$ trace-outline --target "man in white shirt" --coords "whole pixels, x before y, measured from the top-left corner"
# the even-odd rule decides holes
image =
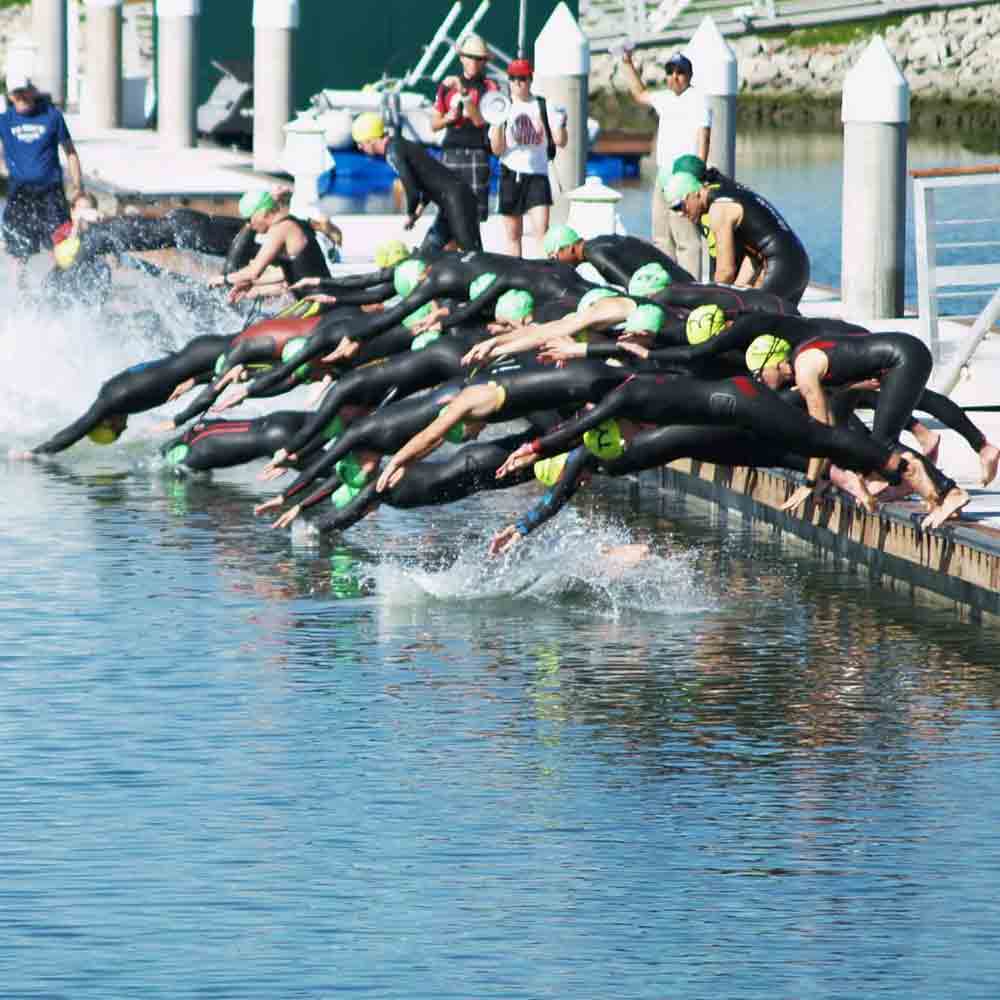
[[[624,74],[633,99],[656,110],[659,120],[656,142],[656,161],[658,170],[671,171],[676,157],[693,153],[707,163],[712,119],[707,100],[691,83],[693,68],[691,61],[679,51],[671,56],[666,65],[666,89],[651,91],[645,87],[633,62],[632,52],[627,50],[622,57]],[[669,210],[659,184],[655,184],[652,203],[652,230],[654,243],[700,281],[702,258],[699,229],[693,222]]]

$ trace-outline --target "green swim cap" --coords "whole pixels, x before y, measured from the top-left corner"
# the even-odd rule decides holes
[[[433,343],[442,336],[442,332],[438,330],[429,330],[419,335],[413,339],[411,346],[411,350],[416,351],[421,350]]]
[[[449,429],[444,436],[445,441],[452,443],[461,443],[465,435],[465,423],[460,421]],[[447,409],[447,405],[439,411],[439,416]]]
[[[546,486],[553,487],[559,480],[568,458],[568,453],[563,453],[553,457],[540,460],[534,463],[533,470],[536,479]]]
[[[579,313],[584,311],[596,302],[605,298],[622,296],[624,294],[608,287],[599,287],[588,290],[581,298],[576,310]]]
[[[428,302],[414,311],[404,318],[401,324],[409,330],[417,323],[429,315],[434,310],[434,306],[432,302]]]
[[[701,158],[693,154],[686,154],[676,158],[672,165],[671,172],[675,174],[678,173],[687,173],[693,176],[700,181],[703,181],[706,173],[706,164]]]
[[[180,443],[171,448],[166,452],[164,457],[169,464],[176,466],[182,464],[189,453],[190,449],[188,445]]]
[[[725,316],[723,310],[716,304],[704,304],[691,311],[686,321],[686,334],[688,342],[693,345],[703,343],[721,332],[725,324]]]
[[[87,437],[94,443],[102,446],[114,443],[120,436],[122,431],[115,429],[108,419],[99,423],[91,430],[87,433]]]
[[[281,355],[281,359],[282,363],[289,362],[302,352],[307,343],[308,338],[298,337],[290,340],[284,345]],[[310,364],[306,363],[296,368],[293,373],[296,379],[303,379],[307,377],[311,370]]]
[[[496,273],[488,272],[477,277],[470,283],[469,290],[469,301],[477,298],[487,290],[497,278]]]
[[[581,238],[577,232],[569,226],[564,224],[558,224],[550,227],[546,233],[543,243],[543,251],[546,257],[552,257],[561,250],[578,242]]]
[[[354,487],[345,482],[336,490],[332,493],[330,498],[332,505],[339,509],[341,509],[346,506],[357,496],[360,491],[360,487]]]
[[[500,296],[495,305],[495,318],[499,320],[506,320],[512,322],[517,322],[532,314],[534,306],[534,299],[530,292],[520,290],[509,290]]]
[[[333,418],[320,433],[328,441],[333,441],[343,433],[345,426],[339,415]]]
[[[214,374],[217,378],[222,375],[227,362],[227,355],[222,352],[217,359],[214,368]]]
[[[353,454],[349,454],[335,464],[334,468],[342,483],[359,490],[367,482],[368,474],[362,467]]]
[[[746,351],[745,360],[748,369],[753,372],[757,372],[768,366],[775,366],[780,362],[786,360],[791,352],[791,345],[784,339],[768,334],[763,334],[754,339]]]
[[[629,315],[624,328],[626,332],[633,332],[658,333],[662,328],[665,316],[664,311],[658,306],[650,304],[644,304],[639,306]]]
[[[392,267],[405,260],[410,256],[410,251],[401,240],[389,240],[377,246],[374,256],[375,263],[380,268]]]
[[[240,198],[238,209],[240,216],[245,219],[249,219],[260,211],[272,211],[275,207],[275,202],[269,191],[265,189],[247,190],[247,192]]]
[[[355,562],[350,556],[342,553],[331,555],[331,575],[330,588],[333,595],[341,599],[357,597],[363,595],[362,587],[355,570]]]
[[[631,276],[628,286],[628,294],[638,296],[648,296],[665,288],[671,283],[671,277],[667,270],[657,262],[650,262],[637,269]]]
[[[420,258],[410,257],[396,265],[393,278],[396,293],[402,297],[409,295],[414,289],[427,272],[427,264]]]
[[[678,173],[670,174],[662,170],[659,175],[659,180],[664,191],[665,200],[671,209],[679,208],[687,196],[697,191],[702,187],[702,183],[695,175],[683,171]]]
[[[617,421],[612,418],[602,422],[596,427],[584,433],[583,440],[585,448],[598,458],[605,460],[612,460],[622,455],[624,451],[624,441]]]

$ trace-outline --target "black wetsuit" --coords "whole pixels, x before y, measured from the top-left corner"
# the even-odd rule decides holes
[[[715,202],[731,201],[741,205],[743,212],[742,220],[734,229],[737,271],[743,257],[750,257],[754,267],[754,281],[763,272],[763,282],[757,289],[772,292],[797,304],[808,284],[810,269],[808,256],[800,240],[774,206],[759,194],[727,178],[724,182],[709,188],[709,210]]]
[[[464,445],[445,460],[416,462],[408,466],[402,479],[394,486],[382,493],[376,492],[377,475],[373,477],[349,503],[341,509],[332,511],[315,520],[314,524],[321,531],[346,530],[382,503],[401,509],[451,503],[477,492],[508,488],[528,481],[534,475],[530,467],[498,481],[495,474],[511,452],[529,440],[532,432],[522,432],[486,442],[474,442]]]
[[[424,248],[429,251],[441,249],[453,239],[463,251],[482,250],[479,226],[479,210],[476,196],[469,184],[433,156],[420,144],[396,135],[389,141],[386,151],[386,158],[399,177],[405,191],[407,215],[414,217],[420,205],[435,203],[438,207],[438,215],[425,240]]]
[[[306,239],[306,246],[291,258],[284,251],[275,259],[274,264],[280,268],[287,283],[291,285],[304,278],[311,277],[329,277],[329,270],[324,253],[317,240],[315,232],[309,223],[293,216],[288,216],[289,220],[294,223]]]
[[[718,358],[731,353],[741,368],[745,368],[745,352],[757,336],[771,334],[787,341],[793,348],[818,336],[868,336],[870,332],[866,328],[839,319],[815,318],[765,312],[753,312],[738,316],[727,329],[697,345],[672,346],[652,351],[649,359],[663,363],[678,363],[698,365],[712,358]]]
[[[649,296],[648,300],[662,307],[671,307],[692,310],[700,306],[710,304],[717,305],[729,320],[745,314],[759,312],[796,315],[798,311],[794,303],[771,291],[762,289],[740,288],[709,283],[681,284],[671,284],[661,291]]]
[[[675,261],[653,244],[633,236],[603,235],[585,241],[583,259],[594,267],[606,281],[627,288],[632,275],[640,268],[650,263],[659,263],[667,272],[674,283],[694,284],[695,278]]]
[[[140,413],[166,403],[177,385],[192,377],[207,377],[217,357],[231,339],[227,336],[205,335],[191,341],[181,350],[158,360],[137,364],[115,376],[103,384],[94,403],[83,416],[32,451],[39,454],[60,452],[77,442],[103,421],[111,417]]]
[[[640,374],[632,377],[586,412],[535,443],[541,456],[555,455],[578,443],[582,433],[611,418],[622,417],[641,422],[660,424],[677,423],[706,424],[736,427],[758,434],[778,447],[807,456],[828,457],[842,467],[865,472],[885,469],[891,454],[890,448],[870,438],[843,427],[831,427],[814,420],[781,400],[777,394],[745,375],[714,382],[681,376]]]
[[[879,379],[880,385],[875,410],[872,434],[881,443],[891,446],[905,427],[923,393],[933,365],[930,352],[920,339],[904,333],[879,333],[866,336],[841,336],[825,335],[800,343],[794,350],[790,359],[793,365],[806,351],[821,350],[828,359],[828,368],[822,379],[823,386],[843,386],[873,378]]]
[[[455,330],[441,337],[423,349],[399,354],[382,363],[355,369],[343,375],[330,387],[319,406],[292,440],[288,449],[292,453],[302,453],[319,432],[333,420],[344,406],[377,406],[391,390],[398,401],[421,390],[430,388],[463,375],[462,356],[488,335],[484,328],[476,327],[469,330]]]
[[[231,467],[269,456],[287,444],[293,434],[300,429],[308,414],[300,411],[278,411],[262,417],[244,421],[230,420],[212,420],[199,422],[161,448],[161,452],[175,465],[194,471],[206,471],[211,469]]]

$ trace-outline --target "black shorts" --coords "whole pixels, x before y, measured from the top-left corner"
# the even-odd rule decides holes
[[[41,251],[52,247],[51,237],[55,229],[69,220],[69,208],[63,188],[59,185],[47,188],[37,188],[19,187],[9,194],[3,218],[3,235],[8,253],[15,258],[25,259]]]
[[[501,165],[498,207],[499,214],[509,216],[522,216],[531,208],[553,204],[548,174],[518,174]]]

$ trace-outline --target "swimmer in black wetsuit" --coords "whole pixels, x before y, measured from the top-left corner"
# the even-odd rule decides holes
[[[180,436],[170,441],[160,449],[169,464],[184,470],[201,472],[213,469],[231,467],[269,456],[274,451],[285,446],[293,434],[300,429],[308,414],[300,411],[278,411],[262,417],[246,421],[211,420],[197,423]]]
[[[675,422],[702,423],[743,428],[796,453],[810,456],[806,496],[816,488],[827,457],[843,468],[864,472],[880,471],[890,482],[899,482],[900,476],[926,500],[932,511],[924,521],[925,527],[936,527],[968,502],[969,496],[920,456],[899,450],[844,427],[833,427],[815,420],[782,401],[770,388],[743,375],[720,381],[706,381],[679,376],[641,374],[631,378],[596,404],[592,409],[515,454],[506,469],[516,469],[540,457],[550,457],[577,443],[582,434],[601,425],[617,434],[616,417],[637,422],[663,424]],[[786,505],[789,510],[803,502],[795,493]]]
[[[545,237],[544,250],[547,257],[576,267],[583,263],[590,263],[608,283],[627,287],[631,276],[644,265],[657,262],[666,270],[672,282],[689,284],[696,282],[691,274],[651,243],[632,236],[604,235],[585,240],[567,224],[550,227]]]
[[[420,144],[406,139],[399,135],[387,136],[382,118],[373,112],[364,112],[356,118],[352,130],[352,135],[359,148],[368,155],[385,157],[399,177],[405,191],[407,219],[404,228],[410,229],[427,204],[437,204],[438,215],[420,250],[428,252],[443,249],[453,243],[461,250],[476,251],[482,248],[479,226],[479,210],[475,192],[462,178],[428,153]]]
[[[672,210],[681,212],[696,225],[701,225],[704,216],[716,249],[715,281],[722,283],[741,282],[741,264],[746,258],[751,270],[747,283],[760,290],[769,291],[797,304],[808,284],[810,269],[808,256],[800,240],[774,206],[757,193],[729,179],[719,183],[699,180],[695,175],[682,171],[669,177],[665,186],[666,197]]]
[[[147,411],[176,398],[177,387],[189,378],[210,373],[215,360],[231,339],[227,336],[206,335],[194,339],[181,350],[158,360],[137,364],[118,374],[103,384],[95,401],[83,416],[42,444],[32,449],[28,456],[61,452],[89,434],[96,443],[111,443],[123,432],[129,415]]]

